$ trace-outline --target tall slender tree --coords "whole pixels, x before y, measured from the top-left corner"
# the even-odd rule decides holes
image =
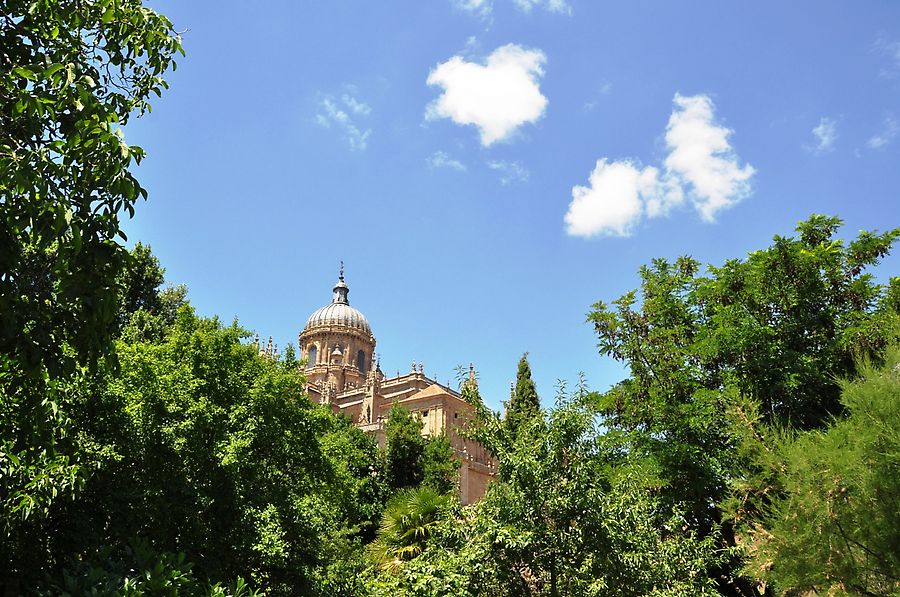
[[[540,410],[540,401],[532,378],[530,365],[528,361],[528,354],[526,351],[521,358],[518,364],[516,383],[511,399],[507,407],[506,420],[507,427],[515,433],[523,421],[533,418]]]

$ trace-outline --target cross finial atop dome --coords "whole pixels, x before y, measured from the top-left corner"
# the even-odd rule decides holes
[[[333,289],[333,297],[332,304],[342,304],[349,305],[348,295],[349,289],[344,280],[344,265],[342,259],[340,263],[339,277],[338,281]]]

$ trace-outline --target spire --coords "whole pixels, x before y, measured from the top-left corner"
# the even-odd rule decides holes
[[[348,295],[350,290],[344,281],[344,265],[342,259],[340,263],[339,277],[338,281],[333,289],[333,297],[332,304],[342,304],[349,305]]]

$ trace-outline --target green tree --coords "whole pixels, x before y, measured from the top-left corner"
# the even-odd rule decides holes
[[[892,348],[883,367],[864,366],[861,380],[842,383],[842,403],[849,414],[823,431],[787,433],[759,424],[759,415],[747,418],[749,448],[755,453],[754,462],[758,468],[756,494],[775,496],[767,502],[761,517],[750,520],[744,529],[751,558],[748,568],[757,577],[772,584],[781,594],[896,595],[900,589],[900,348]]]
[[[329,410],[322,408],[314,411],[318,426],[322,429],[319,434],[319,443],[324,454],[329,460],[337,482],[331,485],[335,502],[340,504],[347,518],[347,524],[357,532],[367,542],[374,539],[388,491],[385,485],[385,473],[375,437],[364,432],[347,417],[333,415]],[[290,367],[290,361],[284,357],[284,365]]]
[[[506,422],[511,431],[515,433],[524,420],[530,419],[538,414],[540,410],[540,401],[532,378],[530,365],[527,358],[529,353],[525,353],[521,358],[518,365],[515,388],[507,407]]]
[[[385,444],[384,455],[386,479],[388,486],[394,490],[421,487],[428,487],[440,493],[448,493],[457,487],[459,465],[449,440],[445,435],[426,437],[422,435],[423,423],[421,419],[395,403],[390,410],[385,425]]]
[[[323,507],[333,512],[337,519],[322,529],[318,538],[320,542],[319,564],[311,571],[317,595],[331,597],[367,595],[365,570],[369,564],[362,545],[374,541],[388,492],[385,483],[381,456],[374,437],[363,432],[346,417],[333,415],[327,408],[316,408],[314,414],[321,428],[318,434],[321,449],[331,465],[334,480],[322,488],[329,500]]]
[[[561,395],[556,408],[524,422],[511,445],[505,423],[482,403],[475,382],[463,385],[462,395],[476,407],[476,423],[471,433],[498,457],[499,475],[482,500],[464,509],[454,509],[431,529],[423,550],[411,560],[392,560],[393,574],[378,578],[374,584],[375,595],[557,596],[562,595],[712,595],[712,583],[706,572],[720,557],[711,538],[699,540],[690,532],[682,532],[686,522],[679,515],[663,516],[652,490],[624,475],[610,477],[610,464],[617,456],[596,429],[596,417],[582,388],[572,397]]]
[[[376,541],[370,547],[370,552],[380,568],[389,571],[396,571],[401,563],[412,559],[421,554],[431,535],[432,531],[454,502],[452,497],[427,487],[415,489],[404,489],[391,498],[384,512]]]
[[[116,345],[120,368],[99,381],[94,394],[73,407],[71,428],[96,466],[76,501],[57,504],[51,511],[44,536],[32,546],[31,557],[57,568],[66,554],[79,554],[87,560],[99,558],[104,546],[119,545],[134,538],[145,538],[156,551],[183,552],[198,580],[223,583],[241,576],[272,594],[347,594],[333,589],[336,570],[362,569],[365,557],[359,536],[378,519],[381,497],[370,479],[377,460],[374,442],[321,407],[313,404],[302,390],[306,379],[294,364],[260,358],[252,346],[242,341],[249,335],[235,324],[225,327],[218,320],[198,318],[189,305],[184,305],[162,340],[122,340]]]
[[[631,375],[598,401],[623,451],[658,479],[662,499],[671,511],[683,510],[691,527],[703,536],[719,527],[723,519],[722,505],[733,479],[744,474],[732,410],[745,399],[759,404],[764,422],[801,429],[819,428],[841,412],[839,378],[853,376],[855,355],[878,360],[894,334],[899,280],[892,279],[889,289],[877,284],[866,269],[877,264],[900,234],[900,229],[878,234],[863,232],[849,245],[834,237],[841,223],[837,218],[814,216],[798,225],[796,239],[776,236],[771,247],[713,268],[703,277],[697,261],[684,256],[673,263],[660,259],[641,269],[641,290],[629,292],[609,306],[598,302],[589,316],[599,337],[600,352],[627,363]],[[736,574],[741,562],[734,560],[720,571],[721,591],[754,595],[753,583]],[[725,545],[733,547],[735,540],[730,522],[722,528]]]
[[[539,412],[520,426],[512,443],[496,416],[482,406],[474,384],[470,384],[465,396],[477,406],[477,422],[473,436],[497,456],[498,476],[480,505],[479,520],[491,539],[490,558],[498,564],[492,575],[501,595],[559,595],[582,594],[602,595],[614,590],[623,595],[661,594],[664,589],[676,594],[712,594],[712,588],[705,571],[719,559],[711,540],[698,540],[690,533],[665,531],[684,528],[684,519],[680,512],[662,513],[653,494],[659,489],[638,476],[639,468],[610,475],[611,465],[619,460],[617,445],[603,436],[583,381],[572,396],[562,387],[555,408],[545,415]]]
[[[422,435],[423,422],[400,405],[394,404],[389,411],[385,427],[385,451],[387,482],[394,489],[399,489],[417,487],[423,480],[422,460],[425,450],[426,440]]]
[[[458,487],[458,481],[460,462],[456,457],[449,438],[444,434],[427,438],[422,458],[422,487],[428,487],[442,494],[455,492]]]
[[[46,368],[52,376],[69,364],[66,345],[81,359],[108,352],[109,327],[118,308],[115,280],[126,264],[127,252],[116,242],[123,234],[118,220],[123,211],[133,215],[135,201],[146,194],[128,168],[143,158],[143,149],[125,144],[121,130],[131,116],[150,110],[149,97],[165,89],[164,73],[174,65],[173,55],[181,51],[180,39],[169,21],[135,0],[80,2],[65,0],[38,2],[11,0],[5,3],[0,27],[0,122],[0,196],[2,200],[0,227],[0,305],[0,350],[29,372]]]
[[[60,595],[89,595],[101,597],[139,597],[155,595],[195,595],[207,597],[261,597],[263,593],[253,590],[239,577],[231,586],[224,586],[220,583],[206,583],[198,580],[191,570],[192,564],[185,560],[184,554],[158,553],[145,541],[136,540],[115,550],[105,549],[102,558],[102,566],[93,566],[88,562],[73,560],[57,577],[53,577],[41,587],[30,593],[44,597],[54,597]]]
[[[23,572],[33,533],[56,499],[71,495],[85,473],[69,428],[69,405],[83,389],[84,374],[110,353],[119,294],[116,282],[128,259],[119,220],[123,213],[133,214],[135,201],[146,194],[129,169],[144,156],[143,149],[125,143],[120,127],[150,108],[149,98],[167,87],[163,77],[182,48],[169,20],[142,6],[138,0],[44,1],[10,0],[4,3],[0,26],[0,311],[0,468],[0,575],[13,585]]]
[[[162,309],[162,301],[159,290],[164,281],[165,270],[161,266],[158,259],[153,254],[149,246],[138,242],[128,255],[126,266],[120,274],[117,281],[120,291],[120,301],[116,316],[117,326],[120,330],[134,313],[141,309],[153,314],[159,314]]]

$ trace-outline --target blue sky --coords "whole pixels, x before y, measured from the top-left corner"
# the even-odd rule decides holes
[[[712,265],[764,246],[814,212],[845,218],[844,236],[900,225],[900,2],[613,2],[565,0],[441,0],[392,2],[325,2],[150,2],[184,31],[185,56],[152,113],[128,125],[127,138],[150,154],[137,173],[150,195],[126,226],[130,240],[149,243],[166,268],[169,282],[186,284],[200,313],[232,318],[283,346],[296,338],[311,311],[328,302],[340,259],[345,261],[351,303],[371,319],[385,373],[408,372],[412,360],[423,361],[426,373],[446,382],[457,364],[476,363],[485,397],[495,405],[506,398],[519,356],[528,350],[541,397],[550,405],[557,379],[573,380],[583,371],[592,389],[604,389],[624,376],[620,365],[597,354],[596,339],[584,316],[596,300],[610,301],[639,284],[637,269],[654,258],[687,254]],[[878,270],[879,279],[896,273],[900,259],[893,255]]]

